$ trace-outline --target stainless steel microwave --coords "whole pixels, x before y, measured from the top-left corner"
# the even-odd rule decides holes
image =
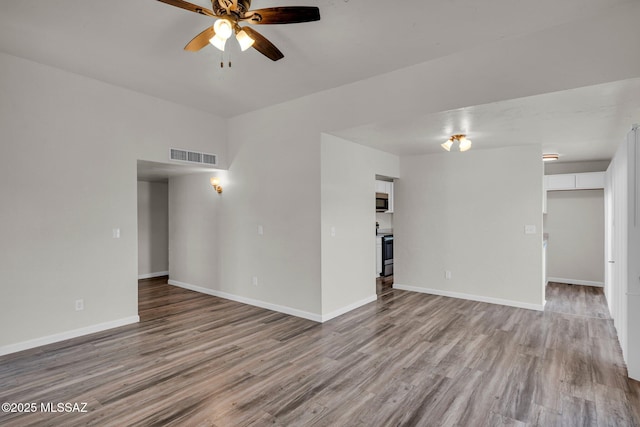
[[[376,212],[387,212],[389,209],[389,195],[385,193],[376,193]]]

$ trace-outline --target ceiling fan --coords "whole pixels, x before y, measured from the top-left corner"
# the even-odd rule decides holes
[[[258,32],[249,26],[240,27],[240,23],[253,24],[281,24],[300,23],[320,20],[319,8],[315,7],[300,6],[278,7],[250,10],[251,0],[211,0],[212,10],[181,0],[157,0],[164,3],[200,14],[217,18],[213,26],[209,27],[196,36],[183,48],[188,51],[198,51],[210,43],[222,51],[228,38],[234,33],[243,51],[252,47],[270,59],[276,61],[284,57],[281,51],[267,39]]]

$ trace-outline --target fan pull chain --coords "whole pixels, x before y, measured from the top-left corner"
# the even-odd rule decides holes
[[[224,52],[221,52],[220,67],[223,68],[224,68],[225,59],[224,58]],[[228,68],[230,68],[232,67],[232,63],[229,57],[228,62]]]

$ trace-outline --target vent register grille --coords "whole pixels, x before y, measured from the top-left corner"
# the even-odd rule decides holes
[[[204,153],[185,150],[171,148],[170,151],[170,159],[176,161],[201,164],[215,166],[217,165],[217,156],[213,154]]]

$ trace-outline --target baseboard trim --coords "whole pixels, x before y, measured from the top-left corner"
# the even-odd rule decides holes
[[[160,272],[150,273],[138,275],[138,280],[143,279],[154,278],[156,277],[167,276],[169,275],[169,271],[164,271]]]
[[[372,295],[368,297],[339,309],[321,316],[322,322],[325,322],[342,315],[343,314],[375,301],[377,300],[377,295]]]
[[[599,287],[604,287],[604,282],[598,282],[594,281],[580,280],[563,278],[553,277],[547,277],[547,283],[552,282],[569,284],[574,285],[590,286]]]
[[[321,323],[323,321],[321,315],[296,309],[289,307],[270,303],[263,301],[245,297],[227,293],[222,291],[214,290],[170,279],[169,278],[168,284],[197,292],[214,296],[262,308],[302,318]]]
[[[534,304],[521,302],[510,300],[482,296],[462,293],[449,291],[397,284],[394,284],[392,288],[396,289],[417,292],[455,298],[475,301],[501,305],[538,311],[544,311],[544,304]]]
[[[107,322],[101,323],[60,333],[46,336],[0,347],[0,356],[18,352],[42,346],[99,332],[139,322],[139,317],[138,315]]]

